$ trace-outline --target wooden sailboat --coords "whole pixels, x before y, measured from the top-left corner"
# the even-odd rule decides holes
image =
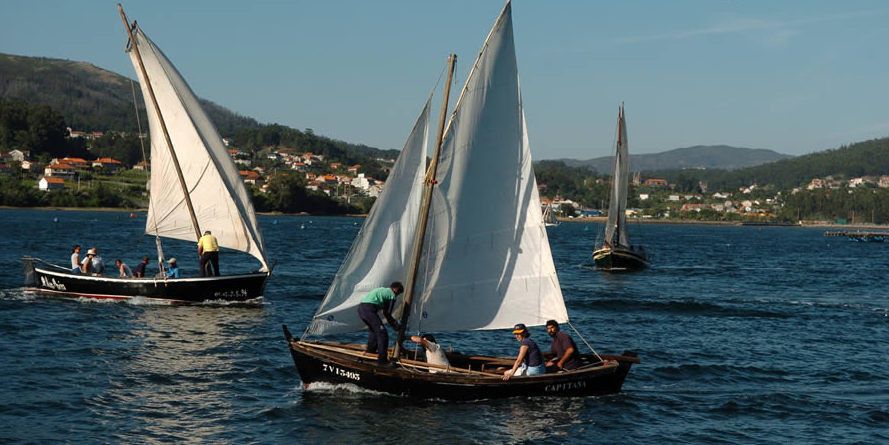
[[[557,218],[555,213],[550,205],[544,205],[543,218],[546,227],[553,227],[557,226],[561,223]]]
[[[196,242],[202,234],[202,229],[212,231],[221,246],[250,254],[258,260],[261,266],[258,271],[222,276],[174,279],[161,277],[125,279],[71,274],[69,268],[49,264],[35,258],[26,258],[26,283],[39,291],[69,296],[108,299],[125,299],[141,297],[179,303],[214,301],[245,301],[261,297],[270,273],[261,235],[248,192],[217,131],[190,88],[172,64],[136,24],[130,25],[119,4],[119,11],[129,38],[127,50],[138,75],[148,115],[151,140],[151,164],[149,204],[146,234],[157,236],[158,264],[163,265],[164,256],[160,241],[162,237]]]
[[[605,271],[636,270],[648,267],[648,258],[642,246],[635,246],[630,243],[627,227],[626,210],[628,189],[629,161],[627,132],[623,104],[620,105],[618,117],[616,150],[608,215],[603,242],[593,253],[593,259],[596,267]]]
[[[354,384],[373,390],[414,397],[444,399],[471,399],[539,395],[577,396],[618,392],[631,366],[639,361],[632,352],[617,356],[586,354],[579,358],[583,366],[572,371],[503,380],[502,367],[511,365],[515,358],[448,354],[450,366],[444,368],[411,359],[400,350],[405,333],[506,329],[519,322],[539,326],[552,319],[565,323],[569,320],[546,234],[535,181],[519,87],[512,30],[511,4],[507,2],[474,64],[446,129],[444,113],[447,109],[446,98],[434,152],[424,177],[425,137],[430,104],[424,108],[381,195],[325,297],[302,337],[297,340],[285,325],[284,331],[293,360],[304,385],[321,382]],[[395,348],[391,352],[395,367],[376,365],[376,354],[364,354],[364,346],[309,338],[365,330],[355,310],[363,294],[404,276],[407,286],[401,302],[401,321]],[[454,56],[450,57],[449,84],[452,76]]]

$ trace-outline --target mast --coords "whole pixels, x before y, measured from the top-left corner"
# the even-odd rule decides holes
[[[187,186],[162,114],[157,101],[146,70],[144,66],[138,45],[133,34],[133,28],[136,26],[131,27],[126,16],[121,4],[118,4],[119,12],[128,35],[131,48],[135,51],[137,61],[143,78],[150,96],[151,102],[158,117],[162,131],[176,171],[178,178],[191,219],[196,236],[196,240],[200,239],[201,235],[200,227],[196,217]]]
[[[425,183],[424,192],[418,217],[418,223],[413,245],[413,249],[408,274],[401,315],[395,344],[394,355],[397,359],[400,353],[401,344],[404,340],[406,327],[414,294],[416,280],[423,248],[423,244],[428,223],[428,218],[431,205],[432,193],[434,187],[437,182],[436,178],[438,163],[442,147],[449,97],[457,56],[451,53],[448,60],[449,67],[440,116],[434,153],[424,181]]]

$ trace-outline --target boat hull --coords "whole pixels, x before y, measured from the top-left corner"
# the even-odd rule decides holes
[[[632,364],[640,361],[631,353],[621,356],[602,356],[608,360],[607,365],[560,373],[549,373],[539,376],[515,377],[507,381],[502,380],[502,374],[490,372],[448,372],[432,373],[400,366],[382,367],[376,364],[374,356],[368,354],[362,357],[338,352],[332,349],[320,349],[319,345],[337,345],[333,343],[304,342],[292,338],[284,327],[293,360],[304,386],[319,382],[334,384],[353,384],[369,390],[415,398],[445,400],[475,400],[514,397],[543,396],[577,397],[611,394],[619,392]]]
[[[603,247],[593,252],[593,260],[596,268],[607,271],[640,270],[648,267],[648,260],[644,252],[623,248],[615,248]]]
[[[174,304],[200,303],[210,301],[233,302],[242,302],[262,297],[269,273],[265,272],[228,276],[172,279],[154,278],[122,278],[89,276],[72,274],[65,268],[40,262],[36,259],[24,258],[26,287],[35,291],[65,297],[122,300],[139,298],[159,301]]]

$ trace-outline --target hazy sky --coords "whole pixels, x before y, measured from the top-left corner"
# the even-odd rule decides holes
[[[647,153],[700,144],[724,144],[802,154],[889,134],[889,3],[882,1],[716,1],[548,1],[514,0],[513,7],[515,35],[522,90],[534,158],[545,159],[564,157],[584,159],[611,154],[618,103],[625,101],[631,153]],[[460,86],[503,2],[499,0],[414,1],[152,1],[124,1],[126,11],[170,58],[198,95],[263,122],[275,122],[352,142],[387,148],[400,148],[451,51],[458,53],[458,82]],[[133,78],[135,73],[123,50],[127,38],[114,1],[0,0],[0,52],[86,61]]]

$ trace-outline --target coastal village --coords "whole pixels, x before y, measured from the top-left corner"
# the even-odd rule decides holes
[[[708,185],[702,182],[698,184],[699,193],[678,193],[666,179],[652,177],[644,178],[638,172],[632,176],[630,206],[626,211],[628,217],[643,219],[769,220],[782,205],[786,194],[797,194],[800,190],[874,188],[889,188],[889,176],[866,176],[843,179],[830,176],[812,179],[805,186],[786,191],[778,191],[754,184],[734,190],[708,190]],[[223,139],[229,154],[238,168],[243,181],[257,193],[267,193],[270,179],[283,172],[295,173],[304,179],[303,184],[307,190],[324,194],[336,200],[348,202],[358,196],[377,198],[385,185],[385,178],[375,178],[368,175],[360,164],[348,165],[320,154],[284,147],[270,148],[254,152],[230,146],[228,139]],[[144,161],[131,166],[110,157],[87,159],[76,157],[51,158],[44,166],[26,151],[12,150],[0,154],[0,174],[12,174],[14,170],[20,170],[23,180],[31,180],[39,190],[50,193],[57,190],[92,186],[81,181],[85,178],[114,182],[115,177],[128,171],[145,172],[149,168]],[[547,194],[547,184],[539,184],[542,204],[563,218],[604,216],[607,203],[581,203],[572,197]],[[91,141],[103,136],[103,132],[87,132],[68,128],[68,137]],[[377,158],[376,160],[386,173],[396,160]],[[600,177],[595,180],[597,184],[607,183],[608,177]]]

